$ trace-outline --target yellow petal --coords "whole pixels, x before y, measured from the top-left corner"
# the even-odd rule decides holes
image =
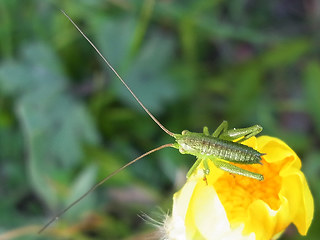
[[[300,234],[306,235],[308,228],[310,227],[313,216],[314,210],[314,202],[310,190],[308,186],[305,178],[302,172],[295,172],[290,175],[286,176],[283,180],[283,187],[280,192],[281,195],[285,197],[288,201],[288,203],[292,217],[291,220],[296,226]]]
[[[174,203],[172,217],[172,226],[178,226],[179,231],[175,231],[177,237],[167,238],[171,240],[229,240],[245,240],[249,239],[264,240],[277,239],[291,222],[295,224],[300,234],[305,235],[311,223],[313,217],[314,205],[313,199],[305,178],[301,170],[301,160],[289,146],[279,139],[267,136],[253,137],[243,142],[243,143],[265,154],[262,158],[263,165],[246,165],[236,164],[241,168],[264,175],[265,180],[261,181],[242,176],[231,174],[216,168],[213,163],[209,160],[210,173],[204,182],[202,174],[203,165],[199,164],[198,173],[190,177],[181,191],[174,195]]]

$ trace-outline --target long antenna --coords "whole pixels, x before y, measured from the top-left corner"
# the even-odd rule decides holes
[[[61,211],[54,217],[45,225],[37,232],[40,234],[42,232],[50,225],[54,222],[56,221],[66,212],[80,201],[92,192],[98,187],[115,175],[117,174],[124,169],[137,161],[142,158],[152,153],[162,149],[164,148],[171,147],[174,145],[172,144],[165,144],[149,151],[138,157],[121,167],[113,172],[109,175],[93,186],[86,192],[83,195],[73,202],[71,204]]]
[[[142,103],[139,99],[133,92],[122,78],[117,72],[111,65],[107,60],[97,48],[91,41],[82,31],[73,21],[64,11],[60,9],[61,11],[69,20],[81,34],[89,43],[104,61],[113,72],[129,91],[131,94],[145,111],[153,120],[161,129],[169,135],[173,137],[174,137],[174,133],[173,133],[163,126],[149,111]]]

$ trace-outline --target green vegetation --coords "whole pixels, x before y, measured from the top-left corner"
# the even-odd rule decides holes
[[[84,192],[92,185],[122,165],[150,149],[172,141],[143,111],[88,44],[59,10],[63,8],[89,36],[151,112],[170,130],[178,133],[185,129],[200,133],[204,125],[214,130],[224,119],[229,121],[230,127],[247,127],[258,123],[264,127],[263,134],[280,138],[297,152],[303,163],[303,168],[314,196],[316,206],[315,219],[319,219],[320,185],[320,49],[319,44],[320,6],[317,1],[245,1],[201,0],[170,1],[84,0],[79,1],[3,0],[0,4],[0,189],[0,234],[11,230],[13,235],[23,229],[27,233],[16,239],[137,239],[154,230],[136,215],[155,212],[158,206],[166,212],[171,206],[172,195],[185,180],[185,174],[195,160],[172,149],[166,149],[145,158],[113,178],[63,216],[54,226],[41,235],[33,233],[52,216]],[[293,227],[288,229],[281,239],[286,240],[302,239]],[[315,220],[306,239],[319,239],[320,231]]]

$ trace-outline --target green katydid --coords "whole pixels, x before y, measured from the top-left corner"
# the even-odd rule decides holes
[[[200,164],[203,163],[204,170],[203,168],[204,179],[210,172],[208,161],[212,161],[216,167],[230,173],[236,174],[259,180],[263,180],[263,175],[246,170],[229,163],[230,162],[241,164],[261,164],[261,157],[263,154],[252,148],[241,144],[241,142],[251,137],[256,135],[262,131],[262,127],[259,125],[255,125],[247,128],[235,129],[228,129],[228,125],[227,121],[223,121],[217,129],[210,135],[207,127],[203,127],[203,133],[195,133],[185,130],[180,134],[173,133],[163,126],[149,111],[133,92],[122,78],[92,42],[73,21],[65,12],[61,10],[62,12],[89,43],[122,83],[128,90],[138,103],[151,118],[162,130],[175,139],[174,143],[165,144],[149,151],[131,161],[115,171],[100,181],[67,207],[60,212],[45,225],[40,229],[39,234],[43,231],[72,207],[109,179],[133,163],[150,154],[164,148],[170,147],[178,149],[183,154],[190,154],[197,157],[196,161],[187,173],[188,178],[192,175]]]

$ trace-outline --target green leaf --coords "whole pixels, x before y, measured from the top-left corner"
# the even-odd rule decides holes
[[[43,44],[32,44],[25,46],[21,60],[13,62],[6,62],[0,66],[0,84],[2,92],[8,96],[18,96],[15,105],[16,113],[23,131],[24,139],[28,160],[28,169],[33,188],[47,204],[47,205],[53,209],[57,207],[60,201],[58,195],[59,191],[57,186],[65,182],[70,175],[72,169],[79,161],[83,156],[82,143],[97,143],[97,134],[88,113],[80,101],[67,92],[67,80],[62,71],[58,59],[52,51],[48,47]]]
[[[286,40],[276,45],[264,54],[260,56],[260,59],[256,63],[256,67],[263,70],[276,68],[278,69],[287,65],[295,62],[310,50],[312,46],[308,39],[289,39],[291,40]]]
[[[164,102],[171,101],[178,97],[177,94],[177,90],[168,72],[170,68],[170,58],[171,60],[174,47],[174,42],[169,38],[158,34],[154,34],[142,45],[144,45],[139,54],[135,59],[126,73],[126,80],[128,84],[147,106],[150,109],[155,113],[161,112],[165,110],[163,106]],[[117,84],[118,95],[127,103],[136,106],[137,105],[125,88],[119,84]]]
[[[154,33],[143,43],[143,47],[138,51],[137,56],[129,56],[130,50],[133,45],[136,23],[133,18],[127,17],[117,21],[108,19],[104,19],[100,24],[101,26],[97,32],[98,38],[98,44],[102,53],[108,56],[108,59],[112,65],[125,80],[135,93],[154,113],[163,111],[163,102],[172,101],[176,96],[176,88],[168,73],[171,60],[174,47],[174,41],[167,36]],[[133,106],[136,109],[140,109],[135,101],[128,91],[116,77],[112,76],[112,80],[111,85],[115,86],[115,90],[118,96],[126,103]],[[110,70],[107,71],[112,75],[114,75]]]
[[[320,113],[319,109],[320,103],[320,93],[319,95],[320,87],[320,62],[318,61],[310,61],[307,65],[305,69],[304,76],[305,93],[307,100],[306,105],[310,115],[312,116],[315,122],[315,126],[319,134],[320,132]]]
[[[92,165],[92,166],[88,167],[81,172],[80,172],[70,188],[70,193],[68,194],[68,198],[66,198],[65,202],[65,206],[67,206],[76,200],[90,189],[96,182],[97,169],[96,167]],[[93,195],[91,194],[87,196],[71,209],[70,210],[66,217],[70,220],[75,219],[75,217],[79,217],[79,213],[84,212],[93,207],[94,203]]]

